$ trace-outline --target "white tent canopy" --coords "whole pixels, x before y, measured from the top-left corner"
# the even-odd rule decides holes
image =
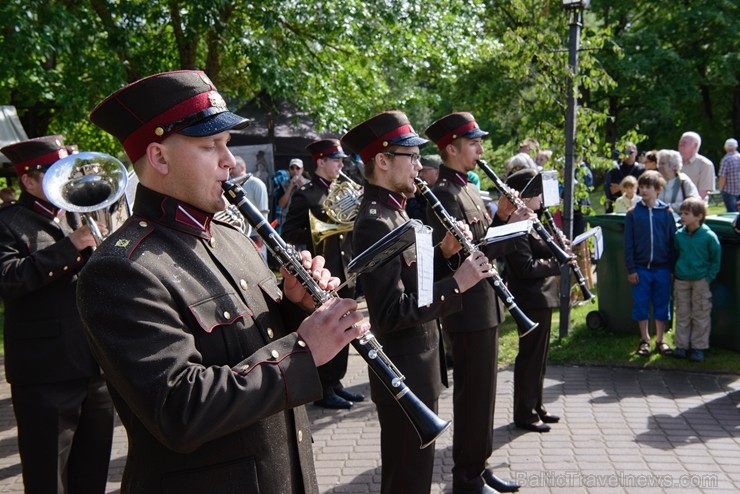
[[[27,135],[18,117],[15,106],[0,106],[0,148],[13,143],[28,139]],[[10,161],[0,152],[0,163],[4,164]]]

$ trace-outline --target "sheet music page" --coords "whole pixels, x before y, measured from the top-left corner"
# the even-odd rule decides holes
[[[416,243],[417,276],[418,288],[418,307],[420,308],[433,303],[433,292],[434,276],[433,272],[434,254],[431,229],[427,227],[415,229]]]
[[[543,195],[543,205],[546,207],[557,206],[560,202],[560,198],[558,180],[558,173],[554,170],[544,170],[541,172]]]
[[[489,228],[484,240],[486,244],[490,244],[506,240],[528,234],[532,228],[532,221],[526,220]]]

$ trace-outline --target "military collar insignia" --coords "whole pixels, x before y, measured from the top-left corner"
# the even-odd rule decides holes
[[[375,198],[379,202],[397,211],[404,211],[406,204],[406,199],[403,194],[397,193],[376,185],[370,184],[365,184],[364,194],[368,195],[369,198]]]
[[[158,193],[139,184],[137,190],[134,205],[134,213],[138,214],[168,227],[203,239],[210,240],[211,236],[210,228],[213,215],[171,197]]]
[[[439,179],[447,178],[454,183],[464,187],[468,183],[468,179],[467,174],[461,173],[457,171],[450,168],[443,164],[444,165],[440,165]]]
[[[316,174],[316,178],[315,183],[327,189],[329,189],[334,181],[328,180]]]

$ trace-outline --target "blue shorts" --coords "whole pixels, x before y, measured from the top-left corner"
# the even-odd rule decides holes
[[[670,268],[649,268],[637,267],[637,272],[639,279],[638,285],[632,285],[633,298],[632,319],[638,321],[649,319],[649,309],[652,302],[653,316],[655,320],[664,321],[670,321]]]

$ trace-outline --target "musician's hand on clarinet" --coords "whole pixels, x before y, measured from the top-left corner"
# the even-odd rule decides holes
[[[300,254],[302,266],[311,273],[314,280],[316,280],[321,289],[329,291],[333,290],[339,286],[340,281],[337,277],[333,277],[329,271],[324,268],[325,260],[322,256],[317,256],[312,258],[310,252],[303,250]],[[312,297],[305,289],[297,278],[290,274],[285,267],[281,267],[280,271],[285,281],[284,286],[284,291],[287,298],[292,302],[297,304],[307,311],[312,312],[315,305]]]
[[[448,231],[440,244],[440,249],[444,257],[448,259],[460,251],[462,247],[454,235]],[[461,221],[456,221],[457,225],[463,235],[467,240],[472,242],[473,237],[469,227],[467,224]]]
[[[475,285],[483,279],[493,277],[497,272],[484,253],[480,251],[475,251],[462,263],[453,276],[457,283],[460,291],[464,292]]]
[[[297,330],[300,337],[304,340],[311,352],[317,366],[323,365],[332,359],[337,353],[354,339],[364,335],[370,328],[369,323],[363,321],[363,314],[357,311],[357,302],[352,299],[331,298],[323,304],[312,314],[303,321]]]
[[[537,221],[537,216],[535,212],[530,209],[525,207],[518,208],[512,213],[508,223],[512,223],[529,220],[533,221]]]

